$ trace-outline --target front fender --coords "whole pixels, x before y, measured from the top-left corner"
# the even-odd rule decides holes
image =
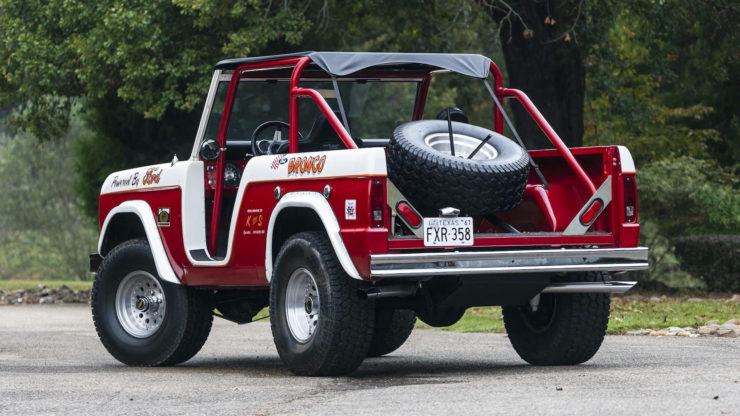
[[[98,252],[102,254],[103,243],[111,220],[118,214],[127,213],[135,214],[140,220],[146,235],[152,254],[157,271],[160,277],[165,281],[177,284],[181,283],[179,279],[174,271],[166,254],[162,240],[158,230],[156,224],[152,209],[147,202],[140,200],[134,200],[130,201],[125,201],[111,210],[106,217],[103,223],[98,243]]]
[[[312,209],[320,218],[338,259],[344,270],[349,276],[355,279],[362,280],[362,279],[350,257],[341,237],[339,224],[327,200],[320,194],[316,192],[291,192],[282,197],[273,210],[268,226],[266,239],[265,262],[265,268],[266,278],[268,282],[271,280],[273,268],[272,242],[275,223],[280,211],[289,207],[299,207]]]

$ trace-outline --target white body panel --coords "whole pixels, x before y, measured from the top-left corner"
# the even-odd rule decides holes
[[[636,168],[633,159],[629,150],[624,146],[617,146],[619,151],[621,167],[621,172],[626,174],[627,173],[636,173]]]
[[[121,192],[159,190],[181,188],[182,225],[182,230],[185,247],[190,249],[205,248],[205,211],[204,188],[204,165],[202,161],[180,161],[172,165],[168,163],[148,166],[126,170],[113,173],[105,179],[100,195]],[[146,173],[151,170],[158,175],[155,182],[145,184]],[[101,231],[101,238],[105,233]]]

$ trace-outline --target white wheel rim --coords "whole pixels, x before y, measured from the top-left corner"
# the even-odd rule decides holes
[[[166,305],[164,293],[158,280],[151,274],[145,271],[134,271],[123,278],[118,287],[115,299],[115,307],[118,320],[124,330],[130,335],[137,338],[146,338],[152,335],[160,328],[165,317]]]
[[[453,133],[453,138],[455,153],[454,157],[468,158],[482,142],[482,139],[458,133]],[[448,155],[452,155],[451,151],[449,133],[436,133],[425,136],[424,142],[430,147],[438,152]],[[471,159],[478,160],[490,160],[498,157],[498,152],[491,144],[485,143],[474,155]]]
[[[318,289],[314,278],[310,271],[304,268],[299,268],[293,272],[287,284],[285,300],[285,310],[288,327],[293,337],[300,343],[307,343],[314,335],[318,327],[320,309],[320,305]]]

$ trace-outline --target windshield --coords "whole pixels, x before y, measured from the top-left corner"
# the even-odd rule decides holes
[[[341,98],[348,120],[352,136],[359,139],[389,138],[396,126],[412,119],[418,82],[413,81],[343,80],[338,81]],[[240,83],[235,97],[227,134],[227,141],[249,140],[254,130],[261,124],[268,121],[283,121],[287,123],[289,118],[289,80],[255,80],[243,79]],[[218,87],[206,129],[205,138],[216,139],[227,93],[229,81],[221,81]],[[299,132],[305,137],[321,114],[315,102],[309,98],[302,98],[299,103]],[[303,81],[300,86],[317,90],[337,114],[340,119],[338,101],[331,81]]]

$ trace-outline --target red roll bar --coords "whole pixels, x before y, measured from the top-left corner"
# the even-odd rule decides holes
[[[307,88],[301,88],[299,85],[301,75],[306,66],[310,63],[310,58],[302,56],[292,72],[290,83],[289,126],[289,152],[293,153],[298,152],[298,113],[299,109],[298,102],[299,98],[304,97],[308,97],[312,98],[339,136],[348,149],[357,149],[357,146],[341,122],[323,97],[315,90]]]
[[[299,82],[302,72],[310,62],[309,57],[301,57],[254,63],[241,65],[235,69],[231,77],[223,112],[219,127],[218,144],[221,150],[216,162],[216,171],[214,187],[214,196],[210,228],[209,253],[215,254],[217,242],[223,191],[223,175],[226,141],[226,136],[233,106],[233,102],[239,83],[241,73],[248,70],[294,66],[290,82],[289,113],[289,152],[294,153],[298,151],[298,98],[303,97],[309,97],[313,99],[346,146],[350,149],[354,149],[358,147],[323,97],[316,90],[299,87]]]
[[[259,62],[241,65],[235,69],[231,78],[222,116],[219,127],[218,144],[221,150],[216,162],[216,177],[214,185],[214,196],[210,231],[209,248],[210,254],[215,254],[223,191],[223,173],[227,132],[234,100],[242,71],[294,66],[290,81],[289,110],[289,153],[298,152],[298,100],[302,97],[309,97],[315,102],[348,149],[356,149],[357,146],[345,127],[322,96],[316,90],[300,87],[300,78],[305,68],[311,61],[309,57],[300,57],[264,62]],[[503,88],[501,73],[497,66],[491,61],[490,70],[494,77],[494,93],[499,100],[510,97],[518,99],[591,193],[596,192],[596,187],[567,147],[527,96],[520,90]],[[413,119],[421,119],[427,91],[429,87],[430,76],[428,73],[422,80],[417,96],[417,101]],[[503,133],[503,114],[495,107],[494,112],[495,131]]]
[[[574,171],[581,181],[589,190],[592,194],[596,192],[596,188],[592,181],[577,161],[573,155],[554,130],[531,101],[526,94],[519,90],[515,89],[507,89],[502,87],[501,73],[495,64],[491,62],[490,69],[494,77],[494,92],[501,102],[503,102],[503,98],[514,97],[522,104],[568,164]],[[495,128],[497,132],[503,133],[503,114],[495,107]]]

